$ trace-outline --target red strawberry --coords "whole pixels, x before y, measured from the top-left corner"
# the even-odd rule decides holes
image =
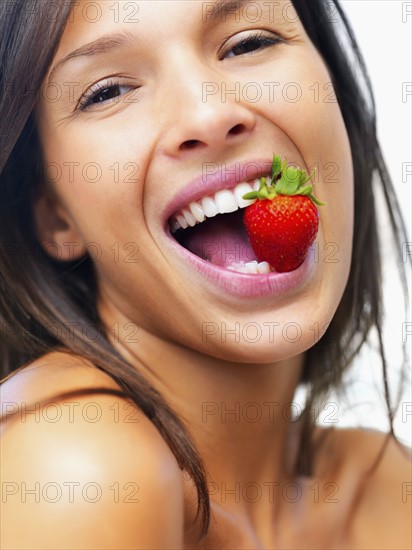
[[[286,161],[282,162],[279,156],[274,156],[272,167],[272,177],[270,186],[266,185],[266,178],[261,178],[260,190],[245,194],[244,199],[258,199],[255,203],[247,207],[244,212],[244,221],[250,242],[259,262],[266,261],[278,272],[288,272],[296,269],[304,262],[307,252],[317,236],[319,221],[319,213],[315,204],[324,205],[312,195],[312,186],[305,185],[312,176],[307,177],[306,171],[287,166]]]

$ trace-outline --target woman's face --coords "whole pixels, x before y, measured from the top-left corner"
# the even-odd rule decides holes
[[[60,258],[69,259],[81,254],[85,246],[95,263],[100,293],[99,307],[135,324],[159,338],[180,343],[209,355],[242,362],[270,362],[299,354],[315,343],[333,317],[346,283],[350,264],[353,218],[353,172],[348,138],[326,66],[309,39],[289,0],[248,2],[151,1],[77,2],[46,78],[36,112],[50,186],[59,200],[53,206],[63,222],[59,224],[37,207],[37,224],[42,242],[55,241]],[[171,217],[188,204],[269,173],[273,152],[309,171],[316,167],[315,194],[327,205],[320,208],[320,230],[304,264],[296,271],[280,274],[246,274],[227,269],[233,262],[253,259],[238,214],[220,214],[193,230],[183,230],[179,245],[168,228]],[[70,55],[80,47],[82,55]]]

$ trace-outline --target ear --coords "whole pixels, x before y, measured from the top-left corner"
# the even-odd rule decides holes
[[[84,242],[79,232],[65,208],[47,185],[44,185],[34,200],[33,206],[34,220],[38,239],[43,249],[48,255],[57,260],[64,261],[72,261],[81,258],[84,254]]]

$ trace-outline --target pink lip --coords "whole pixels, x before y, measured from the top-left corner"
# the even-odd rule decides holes
[[[315,256],[310,250],[303,264],[297,269],[291,272],[284,273],[256,274],[248,274],[240,273],[216,266],[200,258],[183,247],[173,238],[169,229],[166,232],[169,244],[173,252],[187,264],[194,268],[194,270],[215,287],[219,288],[225,293],[235,297],[244,298],[254,298],[266,296],[285,296],[292,293],[305,284],[309,282],[314,269],[315,260]]]
[[[195,201],[206,196],[211,195],[222,189],[231,189],[241,182],[254,180],[260,177],[271,173],[272,159],[254,159],[244,162],[238,162],[227,165],[223,163],[205,163],[205,172],[187,184],[184,188],[180,190],[166,206],[162,214],[164,220],[166,225],[170,216],[182,208]]]

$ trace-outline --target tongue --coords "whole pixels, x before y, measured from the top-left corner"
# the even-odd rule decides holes
[[[227,268],[231,266],[256,260],[256,256],[250,245],[243,222],[243,210],[239,210],[232,214],[219,215],[189,229],[182,231],[182,235],[179,241],[184,247],[201,258],[210,262],[217,266]]]

